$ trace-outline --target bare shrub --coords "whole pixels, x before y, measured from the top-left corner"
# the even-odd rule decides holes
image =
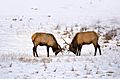
[[[12,21],[17,21],[17,18],[13,18]]]
[[[16,60],[17,59],[17,55],[13,53],[9,53],[11,54],[7,53],[3,54],[5,53],[1,54],[0,55],[0,61],[5,62],[3,61],[7,61]]]
[[[69,34],[69,30],[68,32],[66,29],[62,35],[68,35]]]
[[[67,27],[66,27],[62,35],[68,36],[68,38],[71,38],[73,34],[73,30],[74,31],[72,26],[69,30]]]
[[[75,23],[75,27],[78,27],[80,25],[76,24]]]
[[[48,58],[43,58],[42,57],[41,62],[45,63],[49,63],[53,60],[52,59],[47,57]]]
[[[103,36],[105,37],[105,40],[111,40],[112,38],[112,36],[107,35]]]
[[[21,56],[23,57],[19,57],[18,60],[22,62],[26,62],[33,63],[40,62],[40,60],[36,58],[31,57],[27,56],[29,57],[25,56]]]
[[[52,72],[56,72],[57,68],[56,69]]]
[[[61,29],[60,25],[57,25],[55,28],[55,30],[60,30]]]
[[[75,71],[76,70],[72,67],[71,71]]]
[[[71,27],[68,37],[69,37],[70,39],[73,34],[73,27]]]
[[[119,46],[120,46],[120,43],[118,41],[116,45]]]
[[[88,29],[86,27],[82,27],[80,30],[80,32],[86,31]]]
[[[87,70],[87,65],[85,63],[85,67],[84,70]]]
[[[117,30],[115,29],[113,30],[108,31],[105,35],[103,35],[105,38],[105,40],[112,40],[113,38],[113,37],[117,36]]]
[[[105,40],[104,43],[109,43],[109,41],[107,40]]]

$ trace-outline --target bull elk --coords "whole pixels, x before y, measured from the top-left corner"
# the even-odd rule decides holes
[[[32,41],[34,45],[33,50],[33,55],[34,57],[38,57],[37,51],[37,47],[38,45],[42,46],[46,46],[47,48],[47,57],[49,57],[49,47],[51,47],[53,51],[53,53],[54,51],[56,56],[60,51],[61,53],[62,49],[58,43],[57,42],[54,36],[52,35],[54,34],[46,33],[34,33],[31,38],[32,38]]]
[[[73,39],[71,43],[72,44],[69,44],[69,51],[73,52],[76,56],[80,56],[81,55],[81,51],[82,45],[89,44],[93,43],[95,50],[94,56],[96,56],[97,48],[99,49],[100,56],[101,54],[100,44],[99,46],[98,42],[99,37],[96,32],[92,31],[87,31],[89,32],[80,32],[76,33],[76,34]],[[68,44],[69,43],[65,42],[66,43]]]

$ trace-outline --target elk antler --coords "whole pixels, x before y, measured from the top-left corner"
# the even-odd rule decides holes
[[[66,50],[66,46],[68,45],[66,45],[61,49],[65,51]]]
[[[64,41],[65,43],[63,44],[71,45],[65,41],[65,39],[61,37]],[[66,45],[65,46],[66,48]]]

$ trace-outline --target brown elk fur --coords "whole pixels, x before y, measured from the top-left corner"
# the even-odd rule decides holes
[[[80,32],[76,33],[76,34],[71,43],[69,47],[69,51],[71,51],[78,56],[80,56],[80,52],[81,52],[82,45],[87,44],[91,44],[92,42],[95,48],[95,52],[94,57],[96,55],[97,49],[98,47],[99,51],[99,52],[101,56],[101,52],[100,45],[98,43],[98,39],[99,37],[96,32],[92,31],[87,31],[89,32]]]
[[[38,57],[37,51],[37,47],[38,45],[43,46],[47,46],[47,57],[49,57],[49,47],[51,47],[53,51],[53,53],[54,51],[56,56],[60,51],[62,51],[61,47],[60,46],[57,42],[55,38],[52,34],[48,33],[34,33],[31,38],[32,38],[32,41],[34,45],[33,50],[33,55]]]

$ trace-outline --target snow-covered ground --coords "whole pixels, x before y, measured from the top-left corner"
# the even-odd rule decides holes
[[[120,24],[120,4],[119,6],[120,1],[118,0],[18,0],[4,0],[0,2],[0,57],[0,79],[120,79]],[[100,34],[99,43],[101,47],[102,53],[100,56],[98,51],[97,56],[93,56],[94,54],[94,48],[92,44],[90,45],[84,45],[81,52],[81,56],[75,56],[72,52],[68,52],[67,50],[63,52],[58,54],[56,57],[50,48],[50,58],[46,57],[47,55],[47,51],[45,46],[40,47],[39,45],[37,52],[38,51],[39,56],[38,58],[34,57],[33,56],[32,50],[33,44],[31,40],[31,35],[36,32],[45,32],[54,34],[58,42],[61,46],[62,47],[64,47],[64,42],[62,38],[63,38],[69,43],[70,43],[75,34],[80,31],[95,31]],[[113,38],[109,40],[108,41],[109,38]]]

